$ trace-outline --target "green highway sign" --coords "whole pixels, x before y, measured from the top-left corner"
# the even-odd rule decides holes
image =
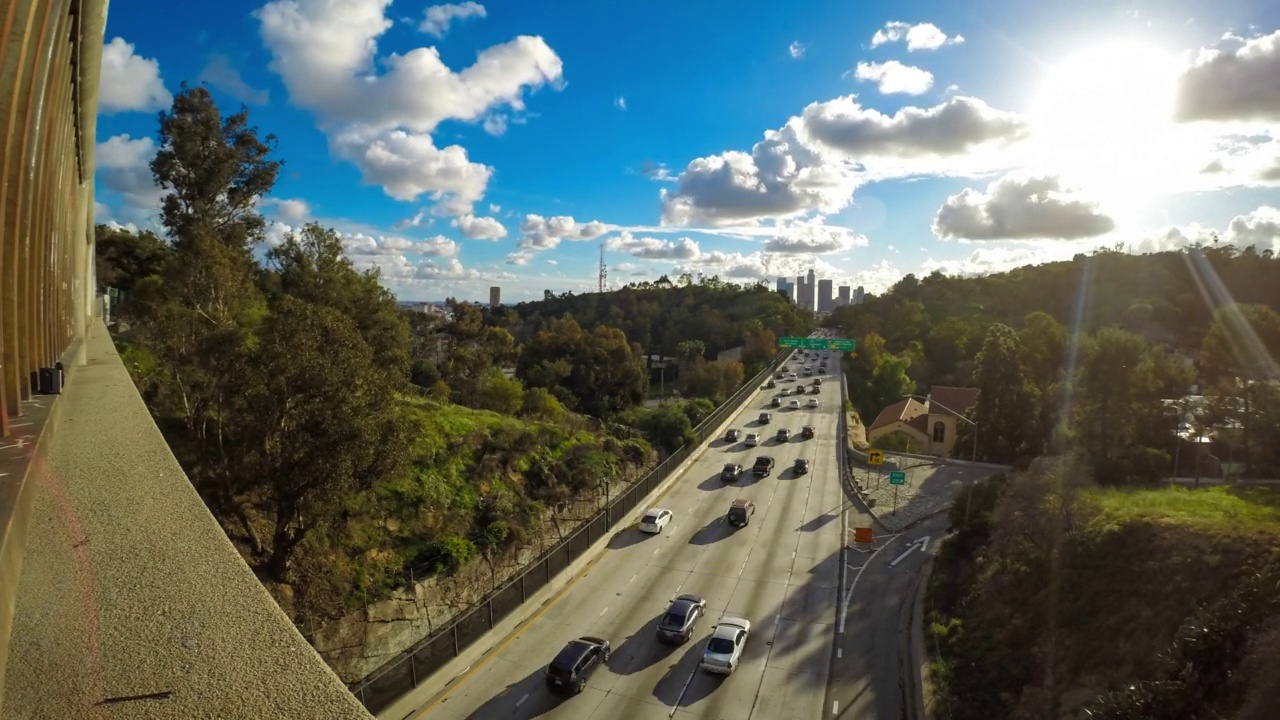
[[[890,485],[905,485],[906,481],[906,475],[905,471],[890,471]]]
[[[778,340],[781,348],[853,351],[856,345],[855,340],[802,337],[783,337]]]

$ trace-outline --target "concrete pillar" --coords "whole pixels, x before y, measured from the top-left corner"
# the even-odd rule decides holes
[[[35,49],[33,35],[42,14],[35,0],[19,0],[10,4],[6,21],[4,68],[0,86],[9,91],[0,94],[0,125],[3,129],[3,148],[0,154],[0,266],[5,282],[0,283],[0,383],[3,387],[6,416],[12,418],[20,414],[20,402],[27,397],[19,351],[18,296],[18,253],[20,242],[18,211],[20,194],[22,146],[21,120],[31,89],[33,75],[32,68]]]

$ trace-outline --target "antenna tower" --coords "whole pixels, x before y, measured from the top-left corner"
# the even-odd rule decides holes
[[[605,260],[605,247],[604,243],[601,243],[600,248],[600,258],[598,272],[598,292],[602,294],[605,290],[605,285],[607,277],[607,266]]]

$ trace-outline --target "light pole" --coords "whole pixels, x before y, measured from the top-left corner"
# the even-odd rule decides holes
[[[907,394],[902,397],[907,398],[920,399],[931,405],[936,404],[943,409],[949,412],[973,426],[973,438],[971,456],[971,462],[976,463],[978,424],[957,411],[927,397],[911,394]],[[972,488],[971,484],[966,488],[965,519],[966,524],[969,522],[972,496]]]
[[[610,525],[610,483],[607,478],[599,480],[597,487],[599,488],[603,488],[606,499],[605,509],[604,507],[606,525],[606,529],[608,529]]]

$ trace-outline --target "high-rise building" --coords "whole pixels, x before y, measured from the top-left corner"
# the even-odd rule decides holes
[[[785,295],[790,301],[796,302],[796,284],[785,277],[778,277],[776,285],[777,291]]]
[[[854,292],[853,304],[858,305],[863,303],[865,296],[865,294],[863,286],[858,286]]]
[[[816,288],[811,280],[806,280],[805,276],[797,276],[796,281],[796,302],[799,307],[812,311],[816,309],[815,304],[816,292]]]
[[[819,312],[829,312],[834,308],[833,289],[833,281],[830,279],[822,279],[817,282],[818,292],[818,298],[817,303]]]
[[[838,287],[838,296],[836,302],[836,307],[849,305],[851,301],[851,286],[843,285]]]
[[[501,292],[500,286],[491,286],[489,293],[489,304],[490,308],[498,308],[501,304],[500,298]]]

